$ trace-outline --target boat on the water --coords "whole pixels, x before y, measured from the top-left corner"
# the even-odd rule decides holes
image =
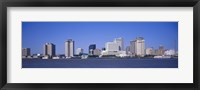
[[[81,59],[87,59],[88,57],[88,55],[83,55],[82,54]]]
[[[171,58],[171,56],[154,56],[154,58]]]

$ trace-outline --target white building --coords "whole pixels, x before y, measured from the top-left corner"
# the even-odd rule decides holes
[[[124,49],[124,41],[122,37],[118,38],[116,38],[115,37],[114,42],[119,44],[119,51],[123,51]]]
[[[175,50],[166,50],[164,53],[164,55],[168,56],[172,56],[176,55],[176,54]]]
[[[145,41],[143,37],[137,37],[135,41],[135,54],[138,56],[145,56]]]
[[[65,43],[65,56],[68,57],[73,57],[74,55],[74,41],[72,39],[68,39]]]
[[[126,51],[124,51],[124,45],[124,43],[123,38],[115,38],[113,42],[107,42],[105,45],[106,50],[101,52],[102,55],[116,55],[116,56],[120,54],[120,51],[123,51],[125,52],[126,55]]]
[[[78,55],[83,54],[84,50],[81,48],[77,48],[76,51],[76,55]]]
[[[101,55],[118,55],[119,54],[118,51],[113,52],[115,51],[103,51],[102,50]]]
[[[101,55],[107,55],[107,51],[103,50],[102,49]]]
[[[106,51],[111,52],[111,51],[115,52],[119,51],[119,43],[113,42],[107,42],[106,45]]]
[[[126,51],[119,51],[117,55],[115,56],[122,57],[127,57],[128,55],[127,56]]]
[[[46,55],[41,58],[43,59],[50,59],[50,57]]]
[[[147,48],[146,51],[146,55],[154,55],[154,51],[153,48]]]

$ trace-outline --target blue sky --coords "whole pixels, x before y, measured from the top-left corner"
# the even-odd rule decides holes
[[[56,54],[64,54],[64,42],[68,39],[73,39],[75,42],[75,51],[77,47],[78,48],[83,48],[84,52],[88,53],[88,48],[90,44],[96,44],[97,48],[101,49],[101,48],[105,47],[105,43],[111,41],[115,38],[122,37],[124,38],[124,45],[126,46],[130,45],[130,40],[134,40],[137,37],[144,37],[145,41],[145,46],[146,48],[150,47],[154,47],[156,49],[160,46],[158,45],[162,45],[167,49],[174,49],[175,41],[176,43],[176,48],[178,45],[178,22],[22,22],[22,47],[25,48],[31,48],[31,52],[32,54],[37,53],[43,53],[43,45],[48,42],[54,43],[56,46]]]

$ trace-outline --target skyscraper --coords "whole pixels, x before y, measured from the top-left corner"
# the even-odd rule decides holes
[[[111,52],[115,52],[119,51],[119,44],[115,42],[107,42],[106,45],[106,51]]]
[[[23,48],[22,51],[22,56],[30,56],[31,55],[30,51],[31,53],[30,48]]]
[[[116,38],[112,41],[114,42],[108,42],[105,44],[106,50],[101,52],[103,53],[101,54],[106,55],[116,55],[116,56],[122,53],[122,52],[126,54],[126,51],[124,51],[124,43],[123,38],[119,37],[121,38]]]
[[[131,40],[133,41],[130,41],[130,53],[133,55],[135,55],[135,40]]]
[[[116,38],[115,37],[114,42],[119,44],[119,50],[122,51],[124,50],[124,41],[122,37],[118,38]]]
[[[90,46],[89,44],[89,48],[88,51],[89,49],[89,54],[92,55],[94,54],[94,50],[96,49],[96,44],[91,44]]]
[[[74,55],[74,41],[72,39],[68,39],[65,43],[65,56],[68,57],[73,57]]]
[[[145,41],[143,37],[137,37],[135,41],[135,54],[138,56],[144,56],[145,54]]]
[[[45,43],[44,48],[44,55],[51,56],[49,57],[55,56],[55,45],[51,43]]]

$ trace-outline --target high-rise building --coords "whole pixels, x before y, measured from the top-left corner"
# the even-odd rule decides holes
[[[31,53],[30,48],[23,48],[22,51],[22,56],[30,56],[31,55],[30,51]]]
[[[120,54],[121,54],[122,51],[124,51],[124,52],[123,53],[125,52],[125,55],[126,53],[126,51],[125,51],[124,50],[124,44],[123,38],[119,37],[121,38],[115,38],[113,42],[107,42],[105,45],[105,49],[107,49],[102,51],[102,55],[116,55],[116,56]]]
[[[49,57],[55,56],[55,45],[51,43],[45,43],[44,48],[44,55],[51,56]]]
[[[106,51],[111,52],[115,52],[119,51],[119,43],[113,42],[107,42],[106,45]]]
[[[133,41],[130,41],[130,53],[133,55],[135,55],[135,40],[131,40]]]
[[[74,55],[74,41],[72,39],[68,39],[65,43],[65,56],[68,57],[73,57]]]
[[[115,37],[114,42],[119,44],[119,51],[123,51],[124,49],[124,42],[123,38],[119,37],[121,38],[116,38]]]
[[[135,54],[138,56],[144,56],[145,54],[145,41],[143,37],[137,37],[135,41]]]
[[[92,55],[94,54],[94,50],[96,49],[96,44],[93,44],[89,45],[89,54]]]
[[[77,48],[76,51],[76,55],[80,55],[83,54],[83,49],[81,48]]]
[[[119,37],[121,38],[115,38],[113,42],[107,42],[105,46],[106,46],[106,51],[123,51],[124,49],[124,42],[123,38]]]

